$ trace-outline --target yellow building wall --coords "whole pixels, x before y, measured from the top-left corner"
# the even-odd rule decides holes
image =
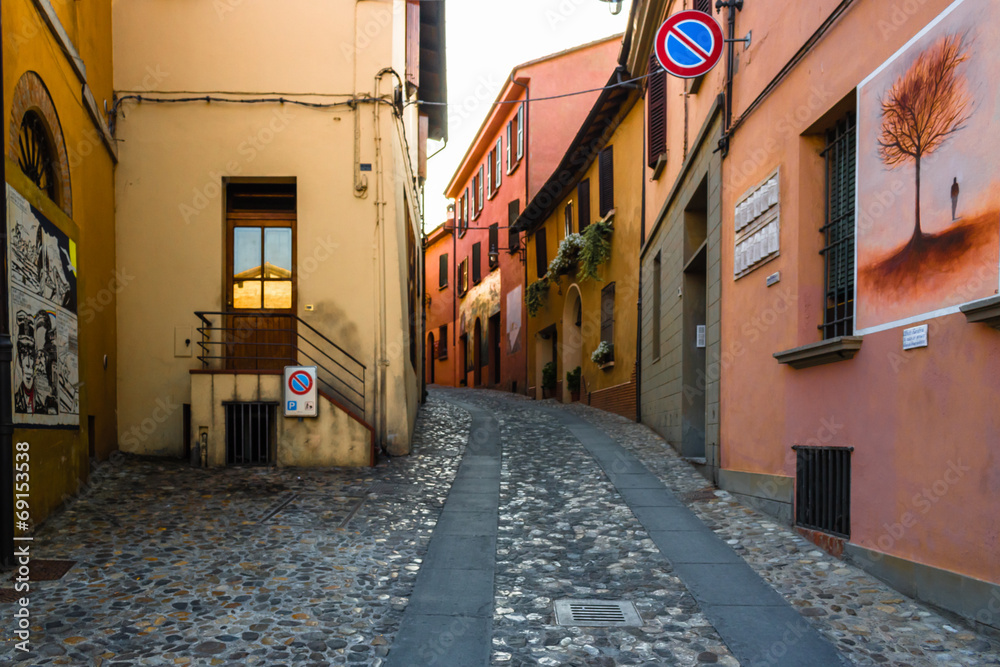
[[[78,247],[78,288],[80,403],[81,422],[79,430],[15,429],[15,441],[28,441],[31,447],[31,520],[38,523],[78,491],[88,477],[90,452],[103,461],[117,448],[116,403],[116,301],[119,290],[128,288],[115,273],[115,229],[113,161],[83,103],[81,93],[82,83],[31,0],[4,0],[0,23],[3,34],[3,139],[7,182],[73,239]],[[35,72],[44,83],[51,98],[63,135],[68,165],[73,214],[71,220],[21,173],[10,147],[11,125],[22,120],[12,118],[14,92],[19,80],[27,71]],[[112,98],[111,0],[80,2],[56,2],[52,4],[86,67],[87,82],[99,106]],[[94,442],[88,442],[88,416],[94,416]]]
[[[225,256],[224,178],[296,178],[297,188],[298,315],[366,365],[367,421],[376,425],[375,387],[381,360],[385,367],[387,445],[407,451],[419,396],[420,352],[416,372],[409,360],[406,239],[409,223],[419,244],[419,215],[400,135],[389,105],[380,105],[377,144],[374,104],[318,109],[284,103],[242,104],[206,102],[164,104],[125,101],[117,117],[122,160],[117,171],[119,268],[135,276],[130,288],[121,294],[119,330],[121,355],[119,415],[124,450],[148,454],[177,455],[183,451],[181,410],[174,410],[153,429],[142,429],[162,403],[176,407],[191,400],[190,370],[199,367],[197,346],[190,356],[175,356],[175,331],[196,328],[195,310],[224,311]],[[190,96],[184,90],[230,98],[275,97],[325,104],[348,101],[353,95],[391,94],[394,78],[387,74],[376,91],[375,74],[386,66],[403,72],[405,56],[397,23],[406,13],[393,9],[401,3],[310,2],[300,0],[284,3],[279,12],[272,3],[246,3],[220,9],[220,3],[116,3],[115,8],[116,89],[122,94],[144,94],[158,98]],[[355,130],[360,133],[359,162],[372,165],[364,197],[355,197]],[[402,121],[415,164],[417,106],[409,106]],[[385,310],[381,309],[380,246],[384,262]],[[386,325],[384,354],[380,354],[380,325]],[[150,77],[150,62],[161,75]],[[181,35],[186,48],[176,48]]]
[[[552,342],[540,339],[539,332],[552,325],[556,326],[558,346],[557,362],[558,380],[563,383],[564,401],[570,398],[565,386],[567,373],[579,365],[583,374],[582,392],[595,392],[631,382],[635,368],[638,284],[639,274],[638,253],[641,235],[643,140],[644,106],[639,102],[631,107],[606,145],[614,147],[614,211],[611,258],[598,270],[600,280],[576,281],[575,274],[562,277],[548,287],[548,298],[536,315],[528,318],[528,376],[537,398],[541,398],[541,367],[548,361],[546,348]],[[615,361],[613,368],[603,369],[590,359],[601,340],[601,290],[611,282],[615,283],[614,332]],[[572,201],[574,208],[574,232],[579,224],[576,188],[562,200],[545,223],[547,252],[549,261],[555,256],[560,242],[565,238],[564,209]],[[590,178],[591,222],[599,221],[598,164],[596,159],[581,179]],[[537,280],[536,243],[534,233],[528,239],[528,285]],[[582,313],[579,337],[571,335],[569,328],[574,321],[573,304],[577,292],[581,297]]]

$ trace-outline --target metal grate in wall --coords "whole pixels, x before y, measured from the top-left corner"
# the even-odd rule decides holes
[[[796,454],[796,524],[805,528],[826,532],[843,537],[850,537],[851,454],[854,448],[842,447],[794,447]]]
[[[273,460],[275,449],[278,404],[261,402],[231,402],[223,404],[225,409],[226,457],[227,465],[267,465]]]

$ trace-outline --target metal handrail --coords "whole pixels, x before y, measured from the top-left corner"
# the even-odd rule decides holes
[[[195,315],[200,319],[202,326],[196,327],[201,339],[196,341],[202,353],[197,357],[205,369],[210,368],[212,362],[284,362],[288,365],[300,365],[300,358],[305,358],[317,366],[317,380],[346,405],[356,416],[366,420],[366,366],[311,325],[294,314],[262,311],[196,311]],[[252,319],[263,318],[281,318],[288,321],[294,321],[305,327],[343,359],[338,359],[296,328],[270,328],[215,326],[209,316],[235,317]],[[226,340],[227,332],[244,332],[248,334],[267,333],[284,333],[294,335],[294,342],[263,342],[247,340]],[[295,357],[281,356],[260,356],[275,348],[295,348]],[[229,354],[228,347],[237,346],[252,347],[254,352],[251,356]],[[213,346],[223,346],[223,355],[212,354]],[[220,340],[212,340],[214,332],[219,332]],[[329,366],[334,366],[343,372],[339,372]],[[312,353],[304,347],[312,347]]]

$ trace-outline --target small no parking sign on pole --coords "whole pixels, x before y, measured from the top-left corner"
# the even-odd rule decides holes
[[[671,16],[666,20],[657,32],[655,43],[655,52],[661,65],[668,73],[681,78],[695,78],[706,74],[718,63],[721,58],[725,41],[721,27],[713,16],[696,10],[685,10]]]
[[[316,378],[316,366],[287,366],[284,370],[284,417],[318,417],[317,399],[318,393]]]

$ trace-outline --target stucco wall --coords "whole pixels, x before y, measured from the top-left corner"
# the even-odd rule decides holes
[[[3,128],[6,181],[78,243],[78,290],[80,407],[81,421],[79,430],[16,429],[14,439],[31,443],[31,506],[33,522],[41,521],[76,491],[89,475],[89,447],[98,459],[106,459],[117,446],[115,373],[117,366],[116,343],[116,295],[128,278],[115,277],[115,258],[113,161],[93,121],[82,106],[81,82],[33,3],[28,0],[5,0],[2,13],[3,49]],[[12,124],[19,126],[21,119],[12,117],[15,87],[27,71],[36,72],[49,94],[62,132],[72,205],[71,221],[20,172],[8,139]],[[53,3],[57,13],[87,68],[87,82],[98,103],[111,98],[111,0],[97,0],[86,3]],[[88,419],[94,416],[94,443],[88,441]]]
[[[117,119],[122,159],[117,171],[119,266],[134,272],[132,286],[121,294],[119,331],[121,354],[119,413],[122,433],[149,416],[159,400],[190,401],[188,370],[199,365],[192,356],[174,356],[175,328],[196,326],[194,311],[224,309],[225,249],[224,180],[228,178],[295,178],[297,188],[298,315],[366,365],[367,417],[374,425],[383,418],[375,400],[380,368],[385,368],[385,441],[397,454],[407,451],[419,397],[422,285],[417,287],[417,367],[410,360],[406,241],[408,224],[416,240],[417,268],[413,279],[422,282],[419,219],[402,141],[390,108],[369,103],[321,109],[272,102],[260,104],[205,103],[158,104],[132,101],[124,103]],[[171,91],[196,90],[231,98],[273,97],[272,93],[307,102],[336,103],[357,95],[392,94],[393,76],[384,76],[377,90],[374,73],[390,65],[403,72],[403,41],[397,25],[403,4],[292,2],[276,13],[270,3],[211,4],[119,3],[115,4],[116,89],[177,98]],[[128,450],[152,454],[181,453],[181,415],[177,412]],[[364,197],[355,197],[355,119],[361,136],[358,162],[370,165]],[[416,160],[416,106],[409,106],[402,120],[412,159]],[[145,79],[150,66],[168,74],[151,89]]]
[[[822,137],[810,134],[812,126],[829,114],[840,115],[853,106],[853,89],[950,3],[944,0],[911,3],[857,2],[734,134],[723,194],[723,350],[732,360],[723,373],[722,463],[729,470],[790,478],[796,473],[792,445],[852,446],[851,543],[875,552],[995,583],[1000,581],[1000,567],[996,557],[1000,523],[994,506],[1000,483],[996,453],[1000,422],[995,406],[1000,384],[1000,331],[968,323],[961,313],[929,320],[930,339],[928,348],[903,352],[900,327],[866,335],[855,359],[802,370],[780,366],[771,354],[819,340],[823,309],[822,223],[824,216]],[[781,256],[764,270],[734,282],[732,276],[733,208],[743,191],[781,166]],[[766,42],[737,79],[737,113],[784,63],[784,47]],[[780,8],[755,3],[739,19],[753,22],[754,38],[788,22]],[[780,271],[782,282],[769,289],[764,285],[764,275]],[[795,32],[801,45],[809,28],[801,25]],[[827,14],[833,3],[819,3]]]

